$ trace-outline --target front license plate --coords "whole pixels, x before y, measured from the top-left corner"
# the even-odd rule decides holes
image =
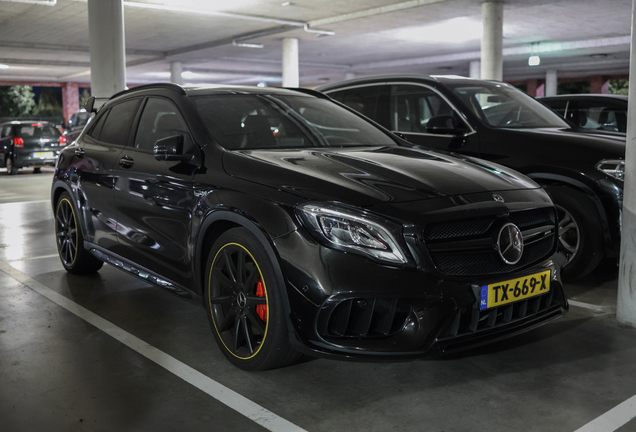
[[[546,293],[550,291],[550,281],[551,271],[547,270],[542,272],[515,279],[482,286],[481,289],[480,310],[488,309]]]
[[[33,158],[36,159],[47,159],[54,158],[54,153],[52,152],[34,152],[33,154]]]

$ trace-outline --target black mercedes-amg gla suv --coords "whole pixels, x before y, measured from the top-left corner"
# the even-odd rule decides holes
[[[412,148],[398,137],[317,92],[243,87],[185,87],[169,84],[139,86],[113,96],[98,112],[75,142],[61,151],[51,189],[58,249],[63,266],[71,273],[96,272],[105,262],[176,294],[202,301],[220,349],[231,362],[244,369],[266,369],[292,364],[301,354],[338,358],[388,360],[420,357],[473,346],[526,331],[561,316],[567,308],[559,273],[565,256],[557,252],[557,213],[547,193],[531,180],[502,166],[467,157],[461,159]]]

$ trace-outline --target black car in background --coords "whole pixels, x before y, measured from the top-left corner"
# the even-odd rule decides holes
[[[508,169],[467,157],[457,158],[403,146],[403,140],[317,92],[243,87],[183,87],[172,84],[139,86],[111,97],[75,142],[60,152],[51,192],[58,249],[63,266],[71,273],[95,272],[105,262],[177,294],[202,301],[216,341],[227,359],[243,369],[268,369],[293,363],[301,354],[337,358],[385,360],[415,358],[477,345],[529,330],[561,316],[567,307],[559,274],[565,256],[557,252],[556,210],[547,194],[536,183]]]
[[[34,167],[34,173],[39,173],[42,166],[54,166],[60,148],[67,144],[66,138],[60,132],[54,124],[47,122],[26,120],[28,121],[14,121],[0,124],[0,166],[6,167],[9,175],[16,175],[19,169],[25,167]]]
[[[627,126],[627,118],[628,96],[624,95],[592,94],[572,94],[537,98],[538,100],[546,105],[563,117],[581,128],[597,131],[606,131],[626,134]]]
[[[559,212],[560,242],[569,257],[563,272],[567,278],[581,277],[594,269],[603,257],[617,257],[619,252],[624,168],[625,138],[585,134],[562,119],[554,112],[524,93],[505,83],[457,77],[428,76],[383,76],[357,79],[321,86],[317,89],[338,101],[356,110],[385,127],[401,134],[410,142],[421,147],[481,158],[507,166],[525,174],[544,187],[551,196]]]

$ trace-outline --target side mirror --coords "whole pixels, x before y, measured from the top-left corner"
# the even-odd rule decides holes
[[[88,112],[90,113],[94,112],[98,112],[97,111],[94,107],[95,100],[95,96],[90,96],[86,101],[84,105],[84,109]]]
[[[457,133],[457,123],[455,117],[451,115],[441,115],[430,118],[426,125],[427,132],[442,134]]]
[[[159,161],[181,161],[186,162],[191,160],[193,156],[183,154],[183,135],[174,135],[156,141],[154,145],[154,158]]]

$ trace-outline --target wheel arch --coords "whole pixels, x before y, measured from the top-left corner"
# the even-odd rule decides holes
[[[610,232],[606,209],[598,195],[591,185],[587,182],[564,175],[555,173],[530,173],[526,175],[543,187],[570,187],[582,193],[591,200],[597,212],[601,225],[605,244],[610,244],[612,240]]]
[[[280,260],[273,246],[273,242],[262,227],[258,223],[247,217],[228,209],[216,210],[207,215],[201,223],[197,238],[195,254],[195,271],[197,276],[200,293],[202,295],[205,284],[205,267],[212,245],[222,234],[230,229],[242,227],[250,231],[261,243],[264,247],[270,260],[275,263],[276,276],[283,282],[285,281],[279,264]]]
[[[291,311],[287,289],[287,281],[283,274],[279,257],[273,245],[273,241],[262,227],[255,221],[243,215],[228,209],[214,210],[204,218],[198,232],[195,254],[195,271],[200,297],[204,299],[205,279],[205,267],[213,244],[223,233],[233,228],[245,228],[260,241],[273,265],[276,278],[281,282],[281,293],[289,338],[293,344],[294,327],[290,317]]]
[[[53,212],[55,212],[57,204],[59,200],[61,195],[66,191],[72,198],[74,195],[73,191],[69,185],[64,182],[58,181],[53,183],[51,191],[51,203]]]

